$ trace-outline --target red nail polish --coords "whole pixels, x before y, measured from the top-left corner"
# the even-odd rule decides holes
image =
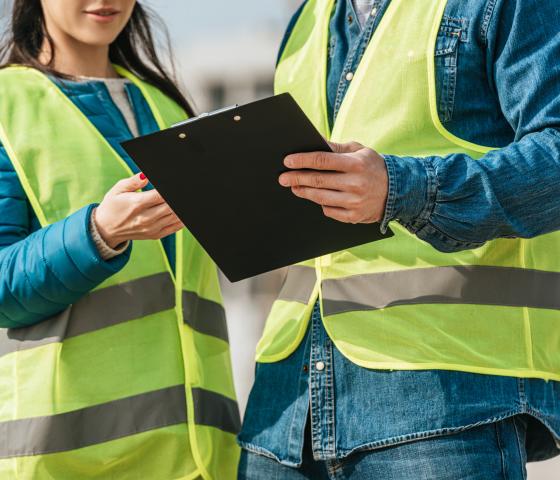
[[[140,178],[141,180],[145,180],[147,178],[145,174],[144,173],[140,173]]]

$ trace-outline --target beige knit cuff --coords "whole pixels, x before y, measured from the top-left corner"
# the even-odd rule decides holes
[[[102,237],[99,232],[95,220],[95,210],[94,208],[90,221],[90,231],[93,240],[101,257],[105,262],[125,252],[129,245],[130,241],[125,242],[118,246],[118,248],[114,249],[109,246]]]

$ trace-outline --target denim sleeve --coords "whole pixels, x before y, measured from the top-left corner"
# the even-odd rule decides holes
[[[444,157],[410,158],[387,156],[386,161],[390,179],[390,188],[383,228],[391,220],[397,220],[418,236],[440,251],[449,252],[479,247],[489,240],[502,237],[516,237],[529,238],[560,229],[560,36],[558,32],[560,10],[555,0],[498,1],[489,29],[487,43],[488,73],[499,98],[502,111],[515,133],[515,140],[509,146],[489,153],[477,161],[462,153]]]
[[[0,145],[0,328],[15,328],[35,324],[62,311],[124,267],[130,257],[130,249],[125,253],[109,261],[104,261],[100,258],[89,231],[89,223],[94,205],[87,206],[63,220],[47,227],[31,232],[32,214],[24,192],[5,152]]]

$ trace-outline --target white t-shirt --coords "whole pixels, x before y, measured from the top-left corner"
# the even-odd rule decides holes
[[[373,5],[375,0],[352,0],[355,11],[358,17],[358,20],[362,28],[372,11]]]

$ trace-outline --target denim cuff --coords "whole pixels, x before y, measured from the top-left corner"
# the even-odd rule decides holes
[[[384,155],[389,181],[388,195],[384,218],[381,225],[383,233],[387,230],[389,222],[397,220],[413,233],[417,231],[426,225],[434,209],[437,190],[437,178],[434,166],[429,159],[410,157],[400,157],[389,155]]]
[[[450,237],[439,230],[431,223],[427,223],[425,226],[415,232],[416,236],[420,239],[428,243],[440,252],[451,253],[466,250],[472,250],[481,247],[486,242],[474,242],[460,241]]]

